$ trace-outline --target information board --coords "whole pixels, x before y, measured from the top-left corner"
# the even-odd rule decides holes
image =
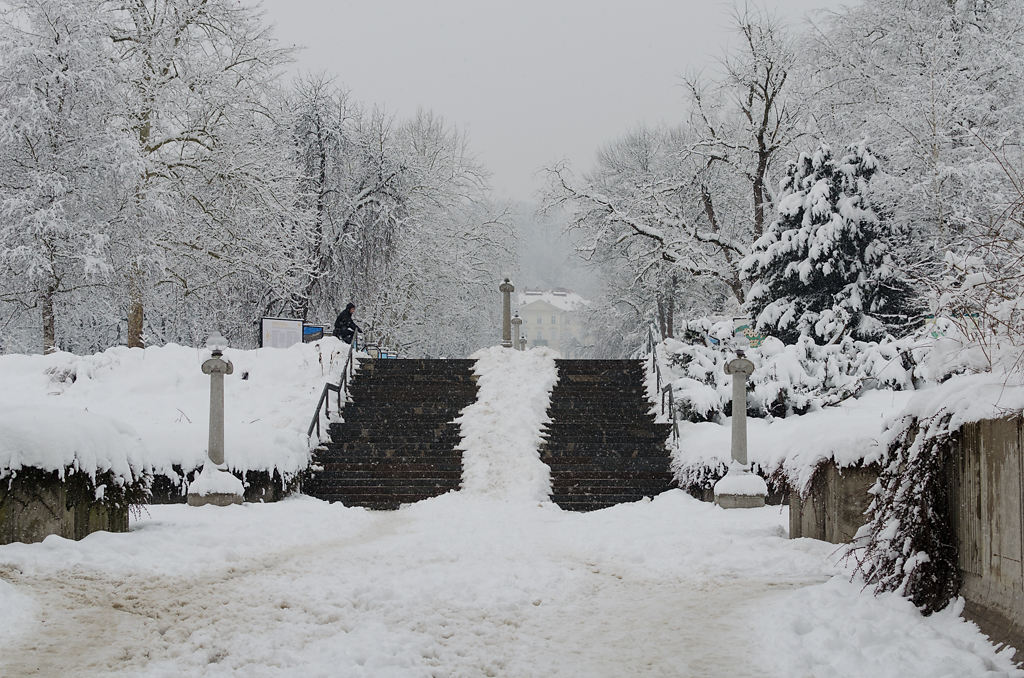
[[[303,341],[303,323],[300,319],[272,318],[263,317],[261,321],[261,347],[286,348]]]

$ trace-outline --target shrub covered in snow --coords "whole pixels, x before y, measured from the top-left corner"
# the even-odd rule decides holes
[[[863,342],[847,338],[837,344],[820,345],[805,335],[789,346],[771,336],[747,353],[756,366],[748,382],[747,414],[752,417],[784,417],[830,406],[871,388],[910,390],[924,382],[939,380],[944,376],[936,371],[927,358],[936,339],[929,332],[921,331],[909,337],[878,342]],[[661,346],[665,382],[672,385],[678,419],[691,422],[720,421],[731,414],[731,377],[724,373],[724,364],[736,355],[719,347],[667,338]],[[713,323],[702,319],[687,324],[681,335],[692,340],[703,336],[714,337],[721,334],[723,327],[732,323]]]
[[[953,322],[942,320],[907,337],[879,342],[862,342],[847,338],[835,344],[818,345],[807,336],[788,346],[771,336],[747,353],[756,366],[748,382],[747,402],[749,455],[754,470],[764,477],[773,493],[807,489],[817,468],[830,460],[843,467],[884,461],[885,449],[879,444],[885,422],[898,413],[917,389],[943,382],[952,375],[974,371],[982,365],[982,357],[960,339]],[[705,317],[686,324],[681,333],[685,340],[666,339],[658,348],[665,383],[672,389],[681,437],[673,459],[678,484],[691,491],[701,492],[712,486],[725,471],[729,458],[729,428],[724,425],[731,414],[731,377],[724,373],[724,364],[735,355],[731,349],[732,321],[715,323]]]
[[[803,153],[791,164],[780,185],[776,220],[765,230],[741,264],[744,274],[755,281],[746,300],[758,328],[791,343],[806,335],[826,344],[848,336],[863,340],[877,340],[889,333],[904,334],[918,309],[911,286],[900,275],[893,254],[891,225],[885,214],[870,202],[869,182],[879,168],[875,156],[863,145],[850,145],[840,159],[834,159],[828,146],[823,144],[813,153]]]

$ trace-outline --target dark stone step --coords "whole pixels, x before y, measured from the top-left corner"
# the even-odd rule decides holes
[[[458,488],[461,483],[461,475],[453,478],[417,477],[382,477],[366,478],[334,477],[326,478],[319,476],[314,476],[309,482],[324,492],[337,493],[344,493],[348,492],[362,494],[372,491],[377,492],[389,492],[395,488],[407,488],[413,491],[427,491],[433,488],[442,488],[449,489]]]
[[[410,504],[444,494],[447,492],[438,492],[429,494],[417,493],[370,495],[356,495],[345,493],[325,493],[312,496],[330,502],[341,502],[348,506],[356,506],[379,510],[395,510],[406,504]]]
[[[646,497],[653,497],[662,492],[654,493],[639,493],[597,494],[591,495],[569,494],[553,493],[551,497],[552,501],[562,506],[563,503],[567,504],[588,505],[599,505],[602,507],[606,507],[621,503],[626,503],[638,501]],[[666,488],[666,491],[675,488]]]
[[[460,484],[462,476],[461,470],[447,471],[436,470],[413,472],[415,471],[385,471],[380,469],[372,471],[354,471],[346,469],[338,471],[326,471],[316,472],[312,477],[319,486],[362,484],[383,481],[407,482],[412,485],[421,481],[439,484]]]
[[[588,470],[584,471],[573,468],[571,469],[551,469],[551,478],[562,482],[573,481],[586,482],[611,481],[628,483],[634,481],[656,481],[670,483],[674,480],[674,475],[671,471],[661,470],[634,471],[619,469]]]
[[[360,505],[356,502],[366,502],[391,503],[395,505],[411,503],[425,499],[442,495],[452,491],[458,491],[458,487],[404,488],[353,488],[355,489],[336,487],[338,488],[326,488],[317,492],[317,496],[332,501],[341,501],[349,505]]]
[[[377,449],[365,450],[360,452],[350,451],[339,453],[329,453],[320,456],[315,460],[316,465],[351,463],[376,464],[437,464],[452,465],[461,464],[462,458],[461,452],[453,452],[442,449],[411,450],[398,448],[399,449]]]
[[[392,460],[386,462],[361,460],[357,461],[328,461],[317,464],[323,469],[318,474],[338,472],[361,474],[378,473],[384,475],[388,474],[445,473],[462,473],[462,463],[451,463],[445,460],[422,462],[419,457],[418,460],[402,463]]]
[[[578,494],[589,495],[625,494],[636,493],[643,495],[657,494],[671,488],[671,483],[660,481],[638,482],[632,482],[617,480],[597,480],[585,482],[577,481],[566,481],[558,482],[553,480],[553,494],[562,495]]]
[[[331,454],[358,454],[364,451],[377,451],[406,449],[410,454],[425,451],[437,450],[447,453],[455,453],[461,440],[455,437],[447,438],[427,439],[416,436],[383,436],[379,436],[328,444],[327,448]]]
[[[554,473],[560,473],[570,471],[577,473],[603,472],[619,472],[634,473],[638,472],[667,473],[671,471],[669,458],[656,457],[635,457],[625,458],[617,457],[608,463],[598,463],[595,457],[567,458],[568,464],[557,463],[561,460],[544,459]]]
[[[659,424],[652,421],[639,423],[635,422],[626,421],[622,422],[588,422],[606,424],[600,428],[583,429],[593,435],[613,433],[617,435],[634,433],[641,437],[651,434],[672,431],[672,424]],[[543,425],[543,430],[551,431],[551,433],[580,432],[580,425],[574,422],[560,421],[552,421]]]
[[[653,463],[656,460],[665,460],[666,464],[670,463],[670,456],[668,450],[649,448],[615,448],[603,447],[599,449],[588,448],[582,449],[568,444],[564,449],[541,448],[540,453],[541,459],[550,466],[558,465],[565,466],[589,462],[595,465],[601,465],[621,464],[631,460],[645,460]]]
[[[648,450],[655,451],[660,451],[664,449],[667,441],[665,437],[652,435],[642,438],[627,436],[618,436],[574,438],[569,436],[548,438],[542,442],[541,450],[542,454],[547,451],[553,454],[557,454],[565,452],[596,453],[618,453],[622,451]]]

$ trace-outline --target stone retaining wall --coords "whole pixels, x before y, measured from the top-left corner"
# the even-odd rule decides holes
[[[1017,648],[1017,661],[1024,661],[1024,420],[1020,416],[965,425],[947,468],[950,497],[949,509],[963,582],[960,594],[966,601],[966,615],[977,623],[995,641],[1008,643]],[[818,468],[806,497],[790,494],[790,538],[810,537],[836,543],[849,542],[865,520],[864,513],[871,499],[867,492],[878,477],[878,467],[838,469],[833,462]]]
[[[951,458],[948,473],[951,489],[950,514],[958,548],[959,565],[963,578],[961,594],[967,602],[967,611],[993,638],[1010,642],[1018,651],[1017,660],[1024,660],[1024,450],[1024,419],[1017,417],[968,424],[962,428],[958,448]]]
[[[30,543],[42,541],[45,537],[54,534],[70,539],[80,539],[95,531],[126,532],[128,528],[128,508],[113,508],[96,501],[81,501],[76,492],[70,492],[67,484],[59,478],[57,474],[27,473],[21,472],[18,476],[0,481],[0,545],[17,542]]]
[[[875,465],[840,468],[832,461],[821,465],[815,472],[809,488],[805,496],[795,491],[790,493],[789,499],[790,513],[790,538],[809,537],[833,543],[849,543],[865,520],[864,513],[871,500],[868,491],[878,478],[879,468]]]

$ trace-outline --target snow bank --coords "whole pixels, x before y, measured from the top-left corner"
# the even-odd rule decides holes
[[[143,438],[131,424],[82,409],[76,409],[55,404],[46,408],[13,405],[0,410],[0,477],[24,467],[58,471],[62,475],[67,467],[80,470],[94,477],[97,472],[111,471],[115,476],[129,479],[138,477],[150,468]]]
[[[143,349],[113,348],[90,357],[68,354],[0,356],[0,461],[0,471],[29,465],[57,471],[71,465],[87,471],[110,469],[123,476],[143,468],[175,478],[174,465],[190,471],[206,461],[210,378],[199,369],[208,354],[206,350],[170,345]],[[234,373],[225,377],[225,437],[227,466],[235,471],[276,470],[286,477],[307,467],[309,458],[306,430],[323,383],[338,380],[349,347],[332,337],[310,344],[300,344],[286,349],[226,350],[224,355],[234,363]]]
[[[885,451],[882,441],[885,425],[904,409],[914,396],[913,392],[880,390],[867,392],[859,398],[848,399],[836,406],[783,418],[748,418],[748,459],[767,475],[782,472],[794,488],[801,489],[809,482],[816,467],[824,461],[833,460],[840,467],[880,461]],[[700,475],[710,469],[725,469],[731,459],[731,417],[726,417],[722,424],[707,422],[699,423],[681,422],[679,441],[673,453],[674,470],[685,486],[690,481],[705,481]]]
[[[927,676],[931,678],[1002,677],[1023,675],[1022,671],[1012,668],[1012,649],[996,650],[974,625],[961,619],[963,600],[925,618],[912,603],[895,593],[871,595],[856,584],[836,577],[825,584],[778,596],[764,603],[757,612],[766,622],[752,640],[769,662],[766,673],[793,676],[900,676],[896,666],[906,666],[904,676]],[[899,638],[899,650],[893,643]]]
[[[477,361],[473,369],[478,378],[478,400],[466,408],[457,420],[461,425],[462,440],[459,447],[463,452],[463,492],[511,500],[548,501],[551,489],[549,467],[540,460],[538,452],[542,425],[547,422],[547,411],[551,391],[558,378],[554,351],[540,347],[525,352],[498,347],[480,350],[472,356]]]

